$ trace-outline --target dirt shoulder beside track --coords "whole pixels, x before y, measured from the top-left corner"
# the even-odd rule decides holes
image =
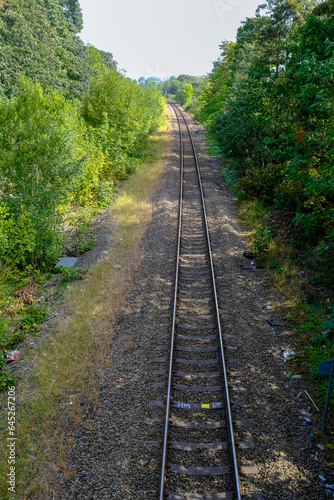
[[[97,404],[93,409],[82,401],[85,416],[79,425],[74,425],[67,440],[71,442],[65,464],[66,474],[59,473],[58,480],[62,483],[55,486],[55,499],[78,499],[153,500],[159,479],[159,471],[156,465],[160,460],[160,449],[156,442],[161,440],[163,408],[149,406],[149,401],[162,396],[161,390],[150,387],[154,379],[153,371],[162,368],[153,360],[162,353],[156,348],[164,342],[157,335],[166,332],[166,320],[173,279],[179,184],[178,138],[175,119],[173,119],[173,145],[171,155],[165,162],[163,176],[158,189],[151,200],[153,215],[141,241],[141,260],[132,280],[133,288],[117,319],[107,367],[97,385]],[[247,248],[236,216],[234,198],[219,178],[220,160],[207,154],[205,138],[200,128],[193,124],[194,140],[198,150],[213,249],[222,319],[228,347],[238,349],[232,356],[241,360],[238,368],[242,373],[240,383],[245,390],[242,395],[248,406],[237,410],[234,418],[251,420],[252,426],[237,433],[237,440],[255,442],[255,450],[239,451],[239,464],[260,466],[260,474],[241,478],[246,490],[262,491],[266,500],[321,500],[324,496],[323,488],[317,476],[319,472],[314,448],[309,438],[313,428],[304,422],[301,410],[314,412],[307,404],[297,402],[297,395],[303,387],[299,380],[288,381],[280,349],[289,333],[284,321],[265,307],[281,299],[270,289],[261,272],[243,269],[243,253]],[[272,326],[266,321],[273,318]]]

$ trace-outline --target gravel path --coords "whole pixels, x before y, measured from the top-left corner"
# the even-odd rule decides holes
[[[171,156],[165,163],[165,171],[159,188],[152,200],[153,216],[142,241],[142,251],[145,256],[134,277],[134,287],[126,306],[119,314],[110,356],[110,363],[97,387],[99,398],[96,412],[92,415],[88,414],[82,426],[73,429],[73,439],[75,443],[68,455],[68,468],[73,470],[73,477],[65,479],[56,494],[57,499],[78,499],[153,500],[159,481],[160,448],[157,443],[162,438],[164,409],[150,406],[148,401],[162,398],[162,388],[152,388],[152,382],[159,381],[152,371],[162,369],[153,359],[163,355],[156,348],[164,342],[158,336],[166,333],[166,319],[169,313],[174,267],[174,258],[177,221],[179,166],[176,120],[173,119],[174,144]],[[227,347],[238,349],[232,356],[240,360],[237,370],[242,372],[239,382],[245,389],[242,399],[247,400],[248,407],[235,409],[235,419],[251,419],[252,427],[237,429],[237,439],[241,441],[253,441],[257,447],[253,450],[239,451],[239,464],[260,466],[260,474],[241,479],[247,490],[262,491],[266,500],[321,500],[325,497],[318,477],[317,465],[309,439],[311,429],[303,420],[296,398],[301,386],[301,381],[287,381],[280,351],[287,331],[283,321],[275,317],[272,328],[266,321],[274,314],[266,309],[270,292],[265,286],[261,272],[243,269],[243,253],[246,247],[235,213],[234,200],[219,178],[220,161],[205,152],[205,139],[199,127],[193,125],[194,138],[198,150],[211,233],[213,237],[213,248],[220,303]],[[213,441],[218,431],[213,431]]]

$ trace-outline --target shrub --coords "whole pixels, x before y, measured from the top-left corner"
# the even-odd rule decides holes
[[[241,198],[246,199],[254,199],[259,198],[273,203],[275,196],[275,192],[283,177],[280,165],[274,165],[270,164],[262,168],[253,167],[245,171],[245,175],[239,180],[237,187],[242,193]]]
[[[258,224],[255,228],[255,233],[253,242],[252,247],[256,257],[262,262],[265,258],[268,250],[271,237],[271,230],[262,224]]]
[[[2,208],[4,219],[0,232],[2,240],[6,239],[8,261],[22,267],[28,264],[36,264],[42,262],[52,263],[58,254],[61,236],[62,215],[62,206],[68,199],[81,168],[82,151],[81,144],[82,127],[76,106],[54,91],[44,95],[38,83],[23,78],[16,97],[9,100],[3,99],[0,104],[0,185]]]
[[[61,266],[57,268],[57,271],[61,273],[61,281],[65,283],[81,279],[84,279],[85,276],[82,268],[77,267],[67,268]]]
[[[36,331],[39,329],[38,324],[45,320],[48,316],[50,312],[49,307],[45,303],[39,302],[33,302],[22,314],[20,323],[20,327],[24,329],[32,329]]]

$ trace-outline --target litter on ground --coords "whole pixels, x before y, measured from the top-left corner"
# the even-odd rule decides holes
[[[282,348],[282,356],[286,359],[288,359],[296,355],[296,354],[292,349],[288,348],[284,348],[283,350]]]
[[[19,355],[19,351],[15,350],[13,351],[5,351],[5,360],[8,361],[12,361],[16,360]]]

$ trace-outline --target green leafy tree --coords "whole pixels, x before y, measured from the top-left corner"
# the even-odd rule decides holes
[[[193,90],[193,86],[189,83],[183,82],[182,81],[176,93],[175,97],[178,102],[183,106],[187,106],[190,102],[192,98],[194,89]]]
[[[241,196],[251,198],[258,197],[275,207],[288,207],[295,211],[294,223],[309,242],[317,242],[322,237],[331,238],[334,219],[333,210],[333,69],[334,28],[332,0],[323,2],[290,0],[269,0],[258,8],[254,17],[246,20],[238,29],[236,44],[223,44],[221,57],[215,64],[213,70],[197,93],[195,105],[196,116],[207,125],[212,138],[219,148],[226,161],[225,178],[235,185]]]
[[[130,80],[120,73],[106,68],[93,79],[84,101],[83,110],[83,115],[88,125],[94,129],[110,168],[109,175],[124,175],[135,161],[129,162],[129,157],[134,158],[143,148],[149,135],[155,128],[162,112],[162,97],[152,86],[142,88],[135,82]]]
[[[81,168],[81,162],[83,154],[81,147],[82,125],[75,106],[54,91],[45,96],[39,84],[24,79],[20,84],[18,97],[7,100],[0,102],[0,175],[1,203],[5,224],[4,232],[7,236],[7,255],[10,260],[21,266],[37,263],[42,261],[49,262],[55,259],[58,254],[61,237],[62,219],[62,206],[67,202]]]
[[[50,0],[43,2],[36,0],[3,0],[0,12],[0,43],[1,47],[0,60],[0,85],[7,96],[14,95],[22,77],[26,76],[37,79],[44,90],[52,87],[69,98],[78,98],[87,87],[89,82],[90,73],[85,46],[76,33],[81,30],[82,24],[81,12],[77,0]]]

